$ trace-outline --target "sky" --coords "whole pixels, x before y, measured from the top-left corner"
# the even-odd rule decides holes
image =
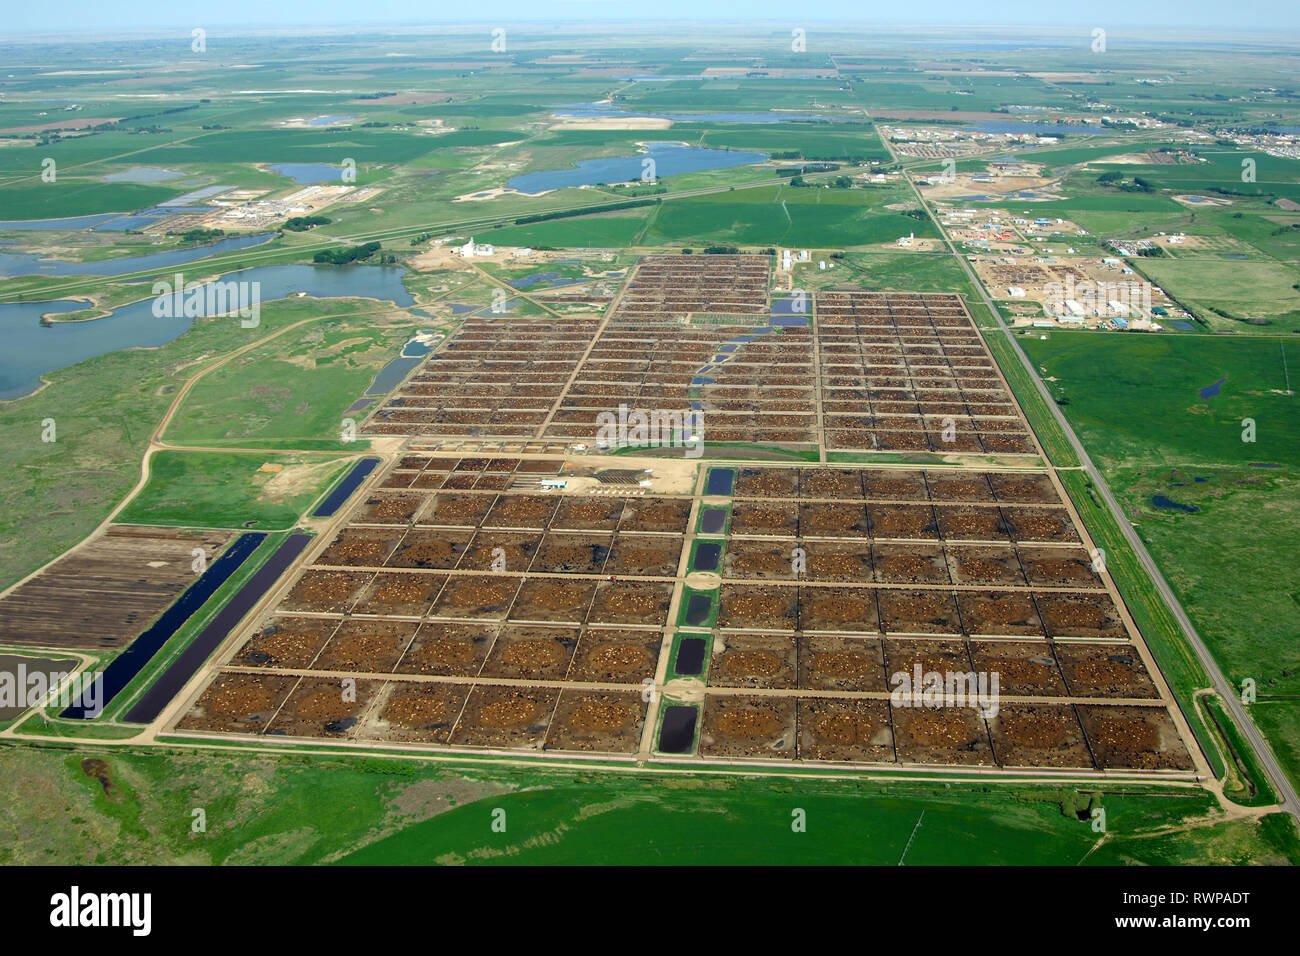
[[[482,0],[466,5],[428,0],[59,0],[53,4],[0,0],[0,39],[9,34],[87,32],[159,32],[175,28],[278,28],[299,26],[336,27],[355,25],[432,25],[457,20],[459,11],[467,11],[475,22],[498,24],[544,20],[584,21],[590,24],[620,20],[767,20],[782,23],[853,21],[860,23],[987,24],[1020,28],[1047,25],[1082,28],[1146,28],[1175,33],[1208,28],[1242,34],[1269,34],[1273,39],[1300,38],[1300,2],[1289,0],[1093,0],[930,0],[914,4],[856,0],[823,0],[814,6],[783,0],[519,0]]]

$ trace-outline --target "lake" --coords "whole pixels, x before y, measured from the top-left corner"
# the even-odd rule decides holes
[[[109,182],[148,183],[162,182],[181,177],[184,173],[157,167],[137,166],[123,171],[104,175],[103,180]]]
[[[1093,129],[1071,125],[1041,124],[1007,121],[984,121],[963,126],[965,130],[991,134],[1028,134],[1038,136],[1080,135],[1080,133],[1101,133],[1101,128]]]
[[[331,165],[318,163],[280,163],[270,165],[268,168],[301,184],[308,184],[326,182],[342,182],[342,168]]]
[[[656,141],[647,143],[644,151],[634,156],[605,158],[579,161],[575,167],[524,174],[508,179],[508,187],[524,194],[535,195],[554,189],[604,183],[618,183],[641,179],[645,158],[654,160],[655,177],[666,177],[684,173],[727,168],[764,162],[771,158],[764,152],[716,149],[686,146],[679,143]]]
[[[274,235],[268,234],[232,237],[200,246],[83,263],[76,263],[44,258],[30,254],[0,253],[0,276],[7,277],[35,275],[68,276],[76,275],[119,276],[142,271],[174,267],[229,251],[252,247],[270,240]]]
[[[800,121],[829,122],[827,117],[815,114],[802,113],[730,112],[668,113],[631,111],[603,104],[573,104],[554,110],[554,116],[576,118],[616,116],[661,118],[679,122],[727,122],[765,124]]]
[[[85,216],[35,220],[0,220],[0,230],[39,231],[73,230],[89,228],[121,218],[125,213],[105,213]]]
[[[66,313],[87,308],[84,303],[66,300],[0,304],[0,399],[18,398],[38,389],[41,375],[104,354],[132,347],[158,347],[171,341],[191,327],[192,317],[158,317],[153,314],[153,296],[118,308],[107,317],[79,323],[39,324],[42,313]],[[402,308],[414,305],[414,299],[401,283],[404,268],[357,265],[345,266],[286,265],[254,268],[222,276],[223,281],[259,282],[261,302],[284,298],[302,291],[319,298],[356,296],[391,301]],[[250,338],[262,334],[250,328]]]

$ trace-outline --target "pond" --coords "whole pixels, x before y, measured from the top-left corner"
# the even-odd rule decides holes
[[[1010,121],[984,121],[965,125],[963,129],[990,134],[1028,134],[1038,136],[1059,136],[1069,133],[1075,136],[1080,135],[1080,128],[1076,126],[1068,126],[1053,124],[1041,124]]]
[[[124,716],[126,723],[149,723],[155,720],[167,705],[247,614],[273,586],[313,539],[310,534],[293,534],[288,536],[275,552],[254,574]]]
[[[33,231],[47,231],[74,230],[90,228],[122,218],[123,213],[106,213],[85,216],[32,220],[0,220],[0,230]]]
[[[1222,386],[1226,381],[1226,376],[1213,383],[1199,389],[1198,396],[1203,399],[1213,397],[1218,395]]]
[[[579,161],[575,167],[524,174],[508,179],[508,187],[524,194],[535,195],[554,189],[602,183],[617,183],[638,180],[642,177],[644,160],[653,159],[655,177],[665,177],[684,173],[727,168],[764,162],[769,159],[768,154],[752,151],[717,149],[687,146],[679,143],[654,141],[646,143],[645,149],[636,156],[614,157]]]
[[[410,371],[421,362],[430,350],[429,346],[414,339],[407,343],[400,355],[388,363],[377,375],[363,396],[382,396],[396,388]]]
[[[711,572],[717,570],[719,563],[721,551],[721,544],[710,542],[697,544],[693,570]]]
[[[702,673],[707,640],[701,637],[687,637],[680,640],[675,661],[675,673],[682,676],[697,676]]]
[[[66,300],[0,304],[0,399],[12,399],[31,393],[39,387],[41,375],[110,352],[133,347],[158,347],[171,341],[188,329],[194,319],[185,316],[159,317],[153,314],[154,297],[116,308],[107,317],[84,322],[40,324],[42,313],[65,313],[87,308],[85,303]],[[317,298],[360,297],[391,301],[403,308],[415,303],[400,281],[406,271],[400,267],[287,265],[255,268],[225,275],[221,281],[258,282],[261,303],[304,292]]]
[[[665,708],[659,736],[659,752],[673,754],[687,754],[693,749],[698,712],[696,708],[684,705],[670,705]]]
[[[1174,510],[1193,514],[1199,512],[1199,508],[1195,506],[1174,501],[1163,495],[1154,495],[1151,500],[1152,505],[1157,508],[1163,510]]]
[[[706,624],[712,611],[713,601],[711,594],[692,594],[689,599],[685,616],[685,624],[692,626],[700,626]]]
[[[716,468],[710,470],[705,491],[705,495],[731,495],[735,474],[734,469]]]
[[[330,493],[313,512],[312,517],[332,517],[342,504],[354,493],[356,489],[381,461],[376,458],[364,458],[355,465],[345,477]]]
[[[700,529],[701,533],[712,534],[721,533],[724,529],[727,517],[727,510],[722,508],[706,508],[702,510]]]

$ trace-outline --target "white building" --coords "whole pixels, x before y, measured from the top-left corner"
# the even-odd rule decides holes
[[[466,258],[471,258],[475,256],[490,256],[495,254],[495,247],[491,244],[476,244],[471,236],[469,240],[465,245],[460,248],[460,253]]]

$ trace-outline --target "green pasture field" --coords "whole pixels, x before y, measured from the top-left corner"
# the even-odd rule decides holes
[[[1022,336],[1021,343],[1042,374],[1058,401],[1066,398],[1065,412],[1092,455],[1106,467],[1180,465],[1247,467],[1255,461],[1300,466],[1300,399],[1286,393],[1288,370],[1300,362],[1300,345],[1285,338],[1142,335],[1100,335],[1085,332],[1053,331],[1045,341],[1035,336]],[[1256,420],[1256,442],[1242,442],[1244,418]],[[1218,394],[1201,398],[1200,391],[1222,379]]]
[[[421,326],[402,311],[376,309],[373,304],[330,302],[328,307],[342,315],[307,325],[276,339],[205,376],[186,397],[163,437],[166,442],[178,445],[242,445],[249,440],[273,440],[288,448],[299,447],[297,441],[338,440],[342,421],[348,408],[363,394],[377,373],[400,353],[404,344]]]
[[[858,124],[828,123],[794,123],[754,124],[734,123],[710,125],[687,123],[675,123],[670,131],[674,135],[703,146],[759,150],[771,153],[799,152],[801,159],[828,161],[857,159],[865,161],[873,159],[887,163],[890,157],[872,126],[866,122]]]
[[[619,247],[633,244],[645,226],[653,206],[611,213],[595,214],[499,228],[487,231],[475,238],[481,241],[507,246],[548,247],[559,248]]]
[[[88,864],[160,862],[194,864],[600,863],[653,864],[902,863],[1095,864],[1283,863],[1300,861],[1300,844],[1293,824],[1282,814],[1228,821],[1204,792],[1101,793],[1108,829],[1104,838],[1061,807],[1069,788],[843,780],[720,778],[662,774],[630,775],[484,764],[453,766],[385,758],[258,754],[242,749],[204,752],[97,750],[91,745],[73,752],[15,747],[0,752],[3,823],[29,836],[4,845],[0,858],[6,865],[53,862]],[[203,793],[207,832],[194,834],[190,826],[195,791]],[[49,805],[69,806],[67,825],[48,825]],[[806,811],[807,832],[792,832],[795,808]],[[493,810],[505,810],[506,832],[492,831]],[[38,786],[52,795],[48,802],[21,798]],[[93,776],[82,767],[88,758],[106,762]],[[100,772],[111,782],[107,794],[97,777]]]
[[[1140,270],[1213,328],[1252,331],[1300,330],[1300,271],[1273,261],[1214,260],[1201,258],[1193,260],[1146,259],[1138,263]],[[1227,318],[1214,311],[1215,308],[1236,318]]]
[[[967,284],[965,273],[953,257],[947,254],[872,252],[858,252],[847,253],[844,259],[836,261],[836,272],[844,268],[860,288],[873,291],[899,290],[929,292],[949,292],[962,290]],[[809,282],[821,273],[809,273]],[[836,281],[844,281],[845,275],[837,275]]]
[[[118,516],[117,522],[128,523],[262,530],[284,530],[292,526],[346,468],[351,459],[319,456],[306,459],[296,455],[164,450],[153,455],[148,483]],[[301,471],[290,489],[276,490],[281,473],[259,472],[263,464],[282,465],[286,473],[293,469]]]
[[[1003,792],[978,795],[958,789],[942,796],[911,785],[880,792],[869,786],[848,784],[665,780],[653,781],[611,781],[512,793],[458,808],[340,858],[348,865],[435,863],[540,863],[794,865],[812,860],[840,865],[1017,864],[1164,862],[1235,855],[1231,845],[1244,837],[1213,825],[1195,832],[1185,848],[1175,839],[1135,839],[1161,817],[1190,810],[1196,799],[1105,795],[1108,825],[1115,817],[1117,836],[1097,853],[1098,841],[1086,824],[1064,817],[1058,804]],[[1276,831],[1254,836],[1278,847],[1274,854],[1287,855],[1292,838],[1284,825]],[[492,833],[490,814],[498,808],[506,813],[506,833]],[[794,832],[791,824],[796,808],[806,814],[807,832]]]
[[[52,183],[40,182],[38,165],[30,180],[0,188],[0,216],[14,220],[63,218],[134,211],[149,207],[183,194],[185,190],[161,184],[109,183],[91,179],[61,177]]]
[[[878,211],[879,198],[867,190],[780,186],[765,186],[668,201],[657,207],[642,244],[657,245],[695,244],[778,245],[820,248],[858,247],[895,240],[901,235],[938,236],[933,224],[896,213]]]
[[[1291,624],[1300,596],[1300,570],[1278,556],[1290,551],[1300,513],[1300,413],[1294,395],[1277,394],[1283,382],[1281,351],[1290,341],[1270,338],[1115,336],[1054,332],[1048,340],[1026,339],[1024,345],[1057,394],[1070,400],[1063,408],[1230,681],[1254,678],[1276,724],[1293,726],[1297,718],[1284,716],[1300,698],[1300,661]],[[1296,748],[1270,735],[1291,776],[1300,781]],[[1255,419],[1256,442],[1242,442],[1242,418]],[[1225,378],[1219,394],[1202,400],[1197,390]],[[1155,495],[1196,512],[1154,505]]]

